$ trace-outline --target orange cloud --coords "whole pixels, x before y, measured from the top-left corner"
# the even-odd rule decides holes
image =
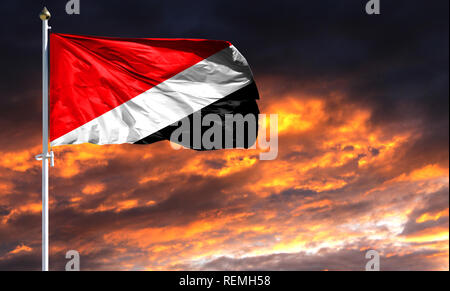
[[[173,151],[167,142],[142,147],[129,145],[105,146],[81,145],[56,148],[56,167],[51,169],[52,185],[52,212],[59,220],[52,230],[54,238],[64,235],[64,240],[54,240],[51,252],[65,252],[68,241],[76,245],[70,247],[94,258],[100,269],[144,269],[157,270],[199,268],[220,257],[243,260],[253,257],[300,253],[320,259],[324,251],[344,252],[350,250],[378,249],[388,260],[415,254],[438,269],[449,268],[442,254],[448,254],[448,229],[438,224],[448,218],[448,207],[422,212],[423,202],[435,193],[448,189],[448,167],[430,153],[418,153],[425,157],[419,162],[404,154],[422,135],[413,127],[374,126],[371,120],[373,114],[370,108],[353,104],[335,94],[326,98],[291,92],[270,101],[265,108],[265,113],[279,113],[279,158],[274,161],[259,161],[259,150],[231,150],[200,153],[188,150]],[[27,182],[4,175],[0,183],[0,208],[1,218],[0,233],[13,226],[15,221],[39,220],[41,208],[39,201],[39,162],[33,161],[32,150],[11,154],[0,166],[28,177],[35,175],[36,181]],[[401,234],[411,219],[425,228],[405,236]],[[38,236],[17,247],[17,253],[30,251],[27,246],[40,240]],[[25,199],[19,203],[9,195],[13,189]],[[412,216],[418,208],[421,212],[418,217]],[[340,269],[325,265],[322,269]]]
[[[32,168],[36,167],[40,167],[41,163],[35,159],[35,156],[41,153],[41,150],[39,146],[34,147],[34,148],[27,150],[16,152],[0,153],[3,157],[0,161],[0,166],[14,171],[21,172],[25,172]]]
[[[447,226],[447,228],[439,227],[431,227],[433,228],[428,228],[409,236],[407,236],[406,241],[409,242],[414,242],[419,243],[426,242],[443,241],[447,241],[448,243],[449,237],[449,230]]]
[[[448,177],[449,175],[449,168],[445,169],[440,166],[436,164],[431,164],[422,168],[414,170],[409,175],[403,174],[399,177],[394,180],[396,181],[417,181],[433,179],[441,177]]]
[[[17,254],[23,252],[31,252],[32,250],[32,248],[25,245],[18,245],[15,249],[9,252],[9,254]]]
[[[429,221],[436,221],[440,219],[442,217],[448,217],[449,215],[449,207],[448,209],[433,213],[425,213],[418,218],[416,220],[417,223],[423,223]]]
[[[101,192],[105,189],[105,185],[100,183],[96,183],[98,184],[92,184],[85,186],[82,190],[83,193],[88,195],[92,195],[97,194]]]

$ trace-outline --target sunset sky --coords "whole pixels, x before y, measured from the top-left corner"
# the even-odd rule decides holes
[[[155,1],[81,0],[81,16],[65,15],[65,1],[35,1],[15,0],[2,4],[5,23],[1,28],[0,51],[2,70],[0,74],[0,218],[0,270],[39,270],[41,265],[41,165],[33,157],[41,152],[41,25],[38,14],[45,3],[53,15],[50,23],[54,32],[125,37],[184,37],[228,40],[239,49],[251,65],[261,97],[259,104],[262,113],[279,115],[279,155],[274,161],[259,161],[260,150],[231,150],[208,152],[186,150],[174,151],[166,141],[147,146],[131,145],[96,146],[86,145],[55,147],[56,166],[50,170],[50,268],[64,271],[66,251],[80,251],[82,270],[365,270],[365,251],[372,249],[381,253],[381,270],[449,270],[449,33],[449,0],[420,1],[382,0],[382,15],[365,15],[365,1],[218,1]]]

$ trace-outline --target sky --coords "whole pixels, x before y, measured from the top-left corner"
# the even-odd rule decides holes
[[[81,0],[81,15],[66,15],[64,1],[34,1],[16,0],[2,3],[4,24],[1,28],[0,53],[2,68],[0,77],[0,270],[39,270],[41,261],[41,164],[33,159],[41,150],[41,23],[37,15],[45,4],[52,13],[51,25],[54,32],[93,35],[127,37],[199,38],[228,40],[238,48],[250,64],[261,96],[259,104],[262,113],[279,115],[279,153],[276,161],[259,160],[260,150],[229,150],[209,152],[174,151],[166,141],[147,146],[133,145],[94,146],[90,145],[55,147],[56,165],[50,171],[50,266],[52,270],[64,270],[68,249],[80,252],[82,270],[364,270],[367,250],[379,251],[381,270],[449,270],[449,2],[445,0],[421,1],[381,0],[381,15],[366,15],[364,0],[340,1],[234,1],[155,1]]]

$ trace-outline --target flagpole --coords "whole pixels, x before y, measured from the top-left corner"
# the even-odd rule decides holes
[[[40,14],[40,18],[42,21],[42,51],[43,99],[43,117],[43,133],[42,140],[43,150],[42,154],[36,157],[38,160],[42,160],[42,271],[49,271],[49,196],[48,192],[49,184],[49,159],[50,159],[53,167],[53,152],[49,153],[48,138],[48,62],[48,43],[48,32],[50,28],[48,22],[51,16],[49,12],[45,6]]]

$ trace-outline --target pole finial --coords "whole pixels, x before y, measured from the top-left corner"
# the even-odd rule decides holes
[[[45,6],[44,8],[39,15],[40,19],[43,21],[50,19],[51,15],[47,8]]]

